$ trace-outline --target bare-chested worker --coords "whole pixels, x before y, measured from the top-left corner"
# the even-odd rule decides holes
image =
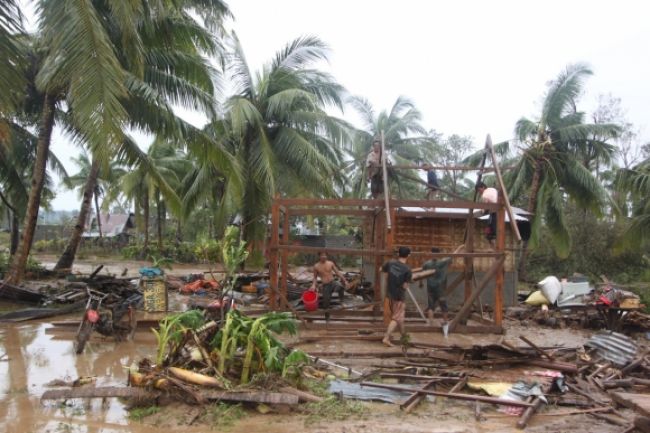
[[[310,290],[316,290],[317,278],[320,277],[322,285],[323,304],[324,310],[329,310],[332,292],[338,289],[339,299],[342,300],[344,296],[345,290],[349,285],[343,274],[339,271],[334,262],[328,259],[327,253],[323,252],[319,252],[319,262],[316,263],[313,268],[313,282]],[[345,285],[345,287],[335,280],[333,275],[337,275]],[[328,312],[325,316],[329,316]]]

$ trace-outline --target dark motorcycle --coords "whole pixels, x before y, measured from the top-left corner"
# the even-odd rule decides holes
[[[137,327],[137,320],[135,314],[135,308],[142,300],[142,294],[135,293],[126,298],[110,300],[116,297],[110,293],[103,293],[93,289],[87,288],[88,299],[84,313],[75,338],[75,354],[81,354],[93,331],[96,331],[102,335],[115,337],[116,341],[122,341],[126,339],[131,339]]]

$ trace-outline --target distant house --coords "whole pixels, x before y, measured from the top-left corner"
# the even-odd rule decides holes
[[[103,237],[110,238],[116,238],[121,241],[127,241],[131,235],[131,231],[135,228],[135,217],[133,213],[127,214],[101,214],[101,232]],[[99,228],[96,215],[93,215],[90,221],[89,228],[83,235],[84,238],[99,238]]]

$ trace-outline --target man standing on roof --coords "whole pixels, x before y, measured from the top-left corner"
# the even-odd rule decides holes
[[[339,295],[339,300],[342,301],[344,297],[345,290],[349,285],[345,277],[338,269],[333,261],[329,260],[326,252],[319,252],[319,260],[313,267],[313,283],[309,290],[316,290],[317,278],[320,277],[322,284],[323,306],[326,311],[326,318],[329,318],[329,311],[331,296],[333,291],[337,290]],[[339,277],[345,286],[342,285],[333,278],[335,274]]]
[[[371,194],[372,198],[375,199],[379,198],[384,192],[383,179],[382,158],[383,158],[380,139],[375,139],[372,144],[372,150],[368,155],[366,161],[366,169],[369,182],[370,180]]]
[[[427,189],[426,200],[430,200],[434,197],[436,193],[439,188],[438,180],[437,179],[437,175],[431,164],[425,164],[422,169],[427,171]]]
[[[481,202],[494,204],[498,203],[498,192],[495,188],[489,187],[483,182],[479,182],[475,187],[476,192],[480,195]],[[497,217],[496,213],[492,212],[489,217],[488,226],[486,229],[486,237],[492,248],[495,248]],[[484,213],[488,213],[487,209]]]
[[[387,274],[387,287],[386,296],[389,302],[390,316],[391,319],[384,337],[382,341],[385,346],[390,347],[394,345],[390,342],[391,335],[398,327],[403,338],[406,334],[404,325],[405,311],[405,293],[412,278],[412,274],[410,269],[406,262],[411,252],[408,247],[400,247],[398,251],[398,259],[389,261],[384,264],[382,268],[382,272]]]
[[[427,314],[429,321],[429,325],[433,325],[434,313],[437,304],[439,304],[443,315],[443,326],[448,320],[448,306],[444,294],[446,284],[447,270],[452,260],[451,256],[440,260],[434,257],[424,263],[422,267],[423,270],[435,270],[436,272],[431,276],[427,278],[427,300],[428,298]],[[434,247],[430,249],[433,254],[441,253],[441,249]]]

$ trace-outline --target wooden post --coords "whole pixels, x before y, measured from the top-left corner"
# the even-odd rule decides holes
[[[471,296],[463,305],[459,311],[454,317],[450,323],[449,328],[449,332],[453,332],[460,322],[464,320],[468,317],[474,302],[478,298],[489,282],[495,275],[499,269],[502,269],[505,257],[498,257],[490,269],[486,272]]]
[[[382,153],[381,158],[383,181],[386,218],[386,226],[387,230],[391,230],[392,225],[389,200],[390,198],[390,193],[388,180],[386,162],[387,164],[387,158],[385,150],[385,139],[383,129],[381,132],[381,147]]]
[[[288,286],[287,288],[288,280],[288,251],[284,249],[281,253],[281,271],[280,288],[281,298],[280,303],[283,310],[289,307],[286,303]],[[287,207],[284,212],[283,225],[282,242],[284,245],[288,245],[290,232],[289,208]]]
[[[276,293],[278,289],[278,256],[280,213],[279,206],[275,199],[272,204],[271,213],[271,238],[270,242],[269,267],[270,285],[271,289],[270,294],[270,306],[271,310],[277,310],[277,297]]]
[[[464,297],[465,303],[470,297],[472,292],[473,282],[473,276],[474,270],[472,257],[466,257],[464,260],[464,275],[465,279],[464,284]],[[465,252],[470,253],[474,251],[474,226],[475,220],[473,214],[473,209],[470,208],[466,226],[467,233],[465,245]]]
[[[503,318],[503,302],[504,280],[504,267],[505,260],[503,260],[496,272],[495,281],[495,293],[494,316],[495,325],[501,326]],[[504,198],[502,194],[499,194],[499,203],[501,207],[497,212],[497,231],[496,246],[497,252],[505,254],[505,215]]]

